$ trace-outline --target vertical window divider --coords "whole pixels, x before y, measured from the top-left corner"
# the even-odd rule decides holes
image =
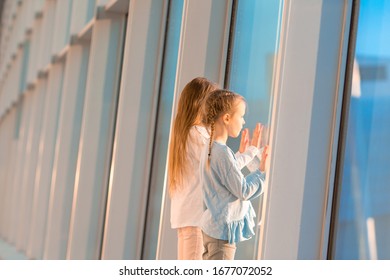
[[[345,78],[342,106],[340,121],[340,130],[338,142],[337,157],[336,162],[335,173],[334,188],[332,200],[331,216],[330,220],[329,239],[327,251],[327,259],[333,259],[336,237],[336,226],[338,213],[340,202],[342,180],[344,159],[347,134],[348,118],[351,96],[352,80],[356,43],[358,23],[359,14],[360,0],[353,0],[351,16],[351,24],[348,41],[348,49],[346,65]]]
[[[234,37],[234,32],[236,25],[236,21],[238,2],[240,0],[233,0],[232,3],[231,19],[230,23],[229,34],[228,45],[227,49],[226,62],[225,74],[224,83],[223,85],[226,89],[230,83],[231,66],[232,56],[232,50],[234,42],[235,36]]]
[[[172,1],[168,0],[167,4],[166,19],[166,23],[164,30],[164,34],[162,55],[160,69],[160,77],[158,89],[158,94],[156,108],[156,112],[154,122],[155,125],[153,133],[152,150],[151,154],[150,171],[148,179],[148,183],[146,204],[145,209],[146,209],[146,213],[143,225],[143,231],[141,251],[141,260],[144,259],[145,253],[145,249],[146,237],[145,235],[147,227],[148,218],[148,214],[147,214],[149,207],[151,196],[150,198],[151,192],[151,185],[153,173],[153,168],[155,159],[156,147],[156,136],[158,127],[156,125],[158,121],[159,113],[160,109],[161,93],[163,79],[162,78],[164,74],[164,68],[165,56],[167,44],[167,37],[169,25],[170,5]]]
[[[123,68],[124,53],[125,49],[126,37],[127,26],[128,14],[126,14],[124,23],[123,32],[122,46],[120,57],[120,63],[119,68],[118,79],[117,96],[113,116],[113,128],[112,132],[113,138],[116,134],[117,124],[117,115],[120,98],[120,86],[122,78]],[[105,194],[105,200],[103,213],[104,221],[106,221],[107,215],[107,206],[109,202],[109,195],[108,195],[110,184],[110,180],[111,176],[107,176],[106,186],[108,190]],[[102,233],[100,237],[99,259],[102,259],[103,247],[104,239],[106,228],[106,222],[103,222],[102,227]],[[110,150],[110,154],[108,166],[112,167],[114,148],[115,144],[113,140]],[[122,16],[121,14],[117,16]]]

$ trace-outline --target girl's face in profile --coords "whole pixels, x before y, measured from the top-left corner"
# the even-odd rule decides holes
[[[240,100],[239,100],[237,106],[236,104],[235,110],[231,115],[230,113],[228,119],[226,128],[227,126],[228,135],[235,138],[238,137],[245,123],[244,117],[246,109],[246,105],[244,101]]]

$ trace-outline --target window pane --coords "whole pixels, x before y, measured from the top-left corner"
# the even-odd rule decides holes
[[[278,44],[279,26],[283,0],[276,1],[260,0],[247,0],[245,1],[238,1],[233,44],[228,87],[232,90],[244,96],[247,102],[247,110],[245,118],[246,123],[245,126],[252,130],[258,121],[267,126],[269,122],[272,83],[273,79],[274,65]],[[256,258],[257,252],[256,250],[259,237],[259,227],[256,228],[256,237],[244,242],[238,244],[236,259],[249,259]],[[229,139],[228,145],[236,152],[239,146],[240,137],[234,139]],[[261,204],[258,199],[252,202],[255,209],[261,209]],[[258,220],[261,215],[259,211],[257,211]],[[263,139],[265,143],[267,139]]]
[[[158,239],[159,225],[161,213],[161,207],[164,188],[168,146],[175,87],[177,56],[179,46],[181,23],[184,2],[181,0],[171,0],[169,8],[169,15],[166,42],[160,97],[160,101],[156,129],[155,143],[150,190],[148,217],[145,235],[148,242],[144,245],[142,259],[156,259]],[[176,242],[176,233],[174,230],[172,234],[164,235],[164,237],[160,237],[160,244],[162,253],[158,258],[169,258],[169,254],[172,250],[164,250],[164,248],[171,248]],[[162,220],[162,225],[168,232],[170,228],[169,210]],[[165,210],[170,208],[166,206]]]
[[[388,124],[390,120],[390,82],[389,78],[390,62],[390,39],[388,32],[390,25],[390,2],[385,0],[372,1],[368,0],[361,0],[357,38],[355,68],[353,74],[352,94],[349,113],[344,165],[343,170],[340,205],[337,223],[334,258],[339,259],[390,259],[390,244],[388,236],[390,235],[390,174],[387,167],[390,163],[390,151],[387,146],[390,141],[390,129]]]

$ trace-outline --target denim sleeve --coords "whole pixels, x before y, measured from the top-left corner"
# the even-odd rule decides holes
[[[225,175],[221,178],[226,188],[236,197],[241,200],[249,200],[257,197],[261,194],[263,190],[264,174],[262,173],[258,169],[254,172],[245,177],[240,170],[237,163],[233,156],[230,163],[226,161],[226,166]]]
[[[249,164],[255,157],[259,152],[259,148],[258,150],[255,146],[249,146],[243,153],[237,152],[235,155],[238,166],[240,170]]]

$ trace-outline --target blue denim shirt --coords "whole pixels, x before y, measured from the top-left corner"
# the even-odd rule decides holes
[[[235,155],[229,147],[223,144],[214,141],[212,145],[210,163],[209,169],[207,166],[207,161],[208,147],[203,151],[201,163],[201,174],[203,182],[203,190],[205,211],[202,216],[201,223],[202,230],[208,235],[217,239],[226,240],[230,243],[234,243],[249,239],[254,235],[254,229],[255,224],[254,219],[256,216],[251,203],[249,200],[257,197],[262,193],[265,174],[257,170],[245,177],[243,175],[237,163]]]

